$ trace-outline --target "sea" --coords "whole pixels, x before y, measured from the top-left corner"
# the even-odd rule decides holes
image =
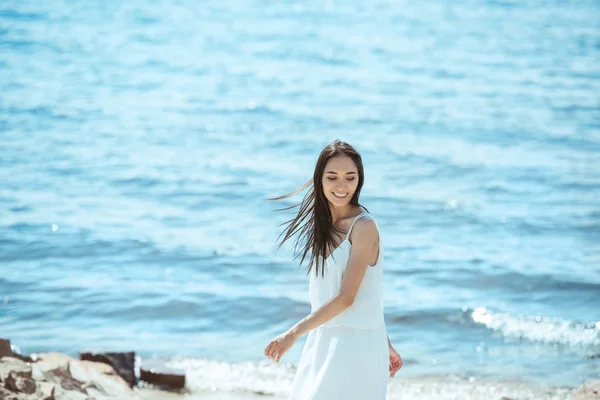
[[[573,388],[600,375],[600,6],[596,0],[316,1],[141,1],[4,1],[0,2],[0,334],[24,354],[57,351],[76,356],[83,351],[135,351],[140,361],[156,358],[187,372],[189,390],[286,396],[307,335],[303,336],[278,364],[263,356],[267,343],[309,314],[308,279],[291,242],[276,246],[286,223],[298,209],[278,210],[301,202],[306,191],[281,201],[267,200],[293,191],[311,179],[319,152],[336,138],[348,142],[362,155],[366,180],[359,200],[377,220],[384,249],[384,308],[388,334],[405,365],[390,382],[391,391],[416,382],[452,385],[452,378],[468,383],[513,381],[532,386]]]

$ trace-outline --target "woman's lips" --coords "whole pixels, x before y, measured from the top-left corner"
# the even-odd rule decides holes
[[[340,196],[334,192],[332,192],[335,197],[341,199],[346,198],[348,194],[349,193],[344,194],[346,195]]]

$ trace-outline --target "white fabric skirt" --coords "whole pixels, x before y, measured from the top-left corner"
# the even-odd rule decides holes
[[[317,327],[309,332],[303,350],[293,382],[288,400],[385,400],[389,378],[389,353],[386,327],[383,323],[380,327],[372,329],[360,329],[344,327]]]

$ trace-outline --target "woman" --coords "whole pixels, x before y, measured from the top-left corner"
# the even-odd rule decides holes
[[[311,255],[307,270],[310,275],[309,286],[311,313],[288,330],[270,341],[263,353],[277,363],[302,335],[309,332],[292,385],[289,400],[377,400],[386,398],[388,376],[393,377],[402,366],[402,359],[390,342],[384,322],[382,296],[383,250],[375,220],[359,202],[359,195],[364,182],[362,159],[356,150],[347,143],[337,140],[324,148],[318,159],[312,180],[296,191],[270,200],[278,200],[292,196],[312,184],[313,188],[305,197],[295,218],[287,222],[284,239],[279,243],[279,248],[288,239],[299,231],[305,240],[301,265],[310,250]]]

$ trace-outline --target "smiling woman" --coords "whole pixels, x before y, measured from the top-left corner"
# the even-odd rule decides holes
[[[353,147],[342,141],[337,140],[324,148],[317,161],[312,179],[295,191],[286,195],[268,200],[280,200],[293,196],[313,184],[313,188],[305,195],[296,217],[288,223],[283,240],[279,243],[278,247],[293,236],[299,233],[297,243],[303,241],[302,257],[299,264],[302,264],[309,253],[312,253],[306,270],[308,275],[316,265],[315,273],[322,272],[322,259],[326,259],[329,251],[337,247],[339,240],[346,232],[333,222],[336,221],[353,210],[358,210],[361,206],[358,201],[364,181],[364,171],[361,156]],[[280,209],[286,210],[296,206]],[[334,192],[343,197],[338,197]]]
[[[282,244],[299,231],[305,241],[302,261],[310,250],[312,255],[306,273],[310,274],[309,289],[311,313],[287,331],[271,340],[264,352],[267,357],[278,362],[304,332],[308,335],[291,389],[289,400],[311,399],[316,400],[342,399],[355,400],[373,399],[377,400],[386,399],[388,376],[393,377],[402,366],[402,360],[388,338],[384,320],[382,296],[383,266],[383,249],[376,221],[358,201],[364,178],[362,159],[353,147],[344,142],[337,140],[324,148],[318,159],[312,180],[296,191],[270,200],[278,200],[291,196],[313,183],[313,187],[305,197],[296,218],[289,221]]]
[[[334,157],[329,160],[326,168],[327,168],[323,182],[323,190],[333,194],[334,198],[341,199],[345,199],[355,191],[358,181],[356,167],[351,159],[347,157]]]

